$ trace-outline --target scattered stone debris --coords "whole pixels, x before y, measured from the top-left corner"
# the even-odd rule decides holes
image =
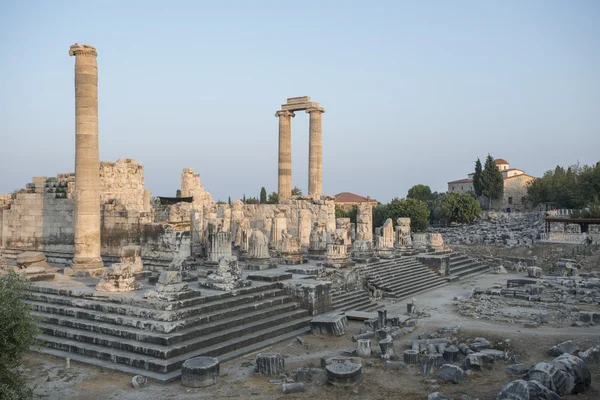
[[[543,215],[538,212],[512,214],[489,212],[486,219],[481,219],[470,225],[455,225],[450,227],[438,228],[430,228],[430,231],[442,234],[445,243],[450,244],[482,244],[509,248],[518,246],[531,245],[539,239],[540,234],[544,232],[544,224]]]
[[[440,367],[435,376],[439,379],[443,381],[452,382],[450,383],[458,384],[464,382],[466,378],[466,375],[464,370],[458,366],[451,364],[445,364]]]
[[[147,383],[147,378],[143,376],[139,375],[137,375],[133,377],[131,382],[133,387],[135,388],[139,388],[145,386]]]
[[[574,323],[578,320],[582,321],[581,327],[586,323],[594,323],[594,319],[600,323],[600,313],[579,311],[576,307],[580,305],[591,305],[600,304],[600,281],[596,287],[597,278],[571,277],[557,277],[547,276],[542,279],[510,279],[505,288],[498,285],[487,289],[475,288],[471,297],[460,299],[456,305],[459,314],[479,319],[515,324],[527,324],[532,327],[553,322],[558,324],[565,323]]]
[[[571,340],[569,340],[554,346],[553,347],[549,349],[549,353],[553,356],[557,357],[563,354],[572,354],[578,350],[579,350],[579,347]]]
[[[600,345],[599,345],[592,347],[584,351],[579,352],[579,357],[587,364],[595,363],[600,362]]]

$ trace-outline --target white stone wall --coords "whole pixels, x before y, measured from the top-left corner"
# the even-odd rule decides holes
[[[125,206],[127,210],[142,212],[146,211],[144,203],[144,170],[143,165],[139,164],[133,159],[119,159],[115,162],[102,162],[100,166],[100,187],[101,204],[107,203],[110,200],[116,200]]]

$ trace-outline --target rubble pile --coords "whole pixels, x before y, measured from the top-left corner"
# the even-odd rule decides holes
[[[541,279],[509,279],[506,286],[496,285],[490,288],[475,288],[471,297],[459,300],[457,304],[457,311],[462,315],[476,318],[508,323],[538,324],[549,323],[551,320],[558,323],[578,321],[581,310],[577,306],[594,306],[600,304],[600,279],[596,278],[572,277],[556,277],[548,276]],[[577,325],[582,325],[587,322],[582,319]]]
[[[455,225],[448,227],[430,228],[430,232],[441,233],[446,244],[480,244],[503,247],[514,247],[534,244],[540,238],[540,234],[544,232],[543,216],[538,212],[509,214],[505,213],[488,212],[486,217],[478,220],[474,223],[470,225]]]

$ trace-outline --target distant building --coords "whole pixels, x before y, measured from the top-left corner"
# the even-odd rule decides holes
[[[378,201],[370,198],[369,196],[365,197],[353,193],[347,192],[343,192],[335,195],[335,204],[345,211],[349,211],[355,206],[359,204],[370,204],[374,206],[378,205]]]
[[[536,178],[527,174],[522,169],[511,168],[508,162],[503,159],[495,159],[496,165],[501,172],[504,179],[504,186],[503,193],[497,199],[492,199],[491,208],[496,209],[503,209],[513,211],[524,210],[527,191],[527,185]],[[456,191],[463,193],[470,193],[474,194],[473,181],[474,172],[468,174],[468,178],[448,182],[448,192]],[[488,199],[484,198],[479,198],[482,205],[488,206]]]

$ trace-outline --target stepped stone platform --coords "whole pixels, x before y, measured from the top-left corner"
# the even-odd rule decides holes
[[[169,381],[179,378],[184,361],[193,357],[215,357],[222,362],[262,349],[280,341],[294,338],[309,331],[312,317],[286,294],[280,283],[274,282],[253,281],[252,285],[228,292],[200,288],[196,282],[189,283],[190,291],[176,301],[170,302],[145,299],[143,294],[154,287],[143,280],[143,290],[124,293],[104,293],[93,290],[97,280],[90,278],[69,278],[59,274],[53,282],[37,282],[32,284],[28,301],[34,315],[40,318],[41,333],[38,338],[38,345],[33,350],[128,373],[141,375],[161,381]]]
[[[367,292],[363,290],[345,291],[338,291],[340,290],[332,292],[332,311],[374,311],[382,308],[385,306],[374,301],[373,301]]]
[[[383,260],[361,267],[362,272],[369,284],[382,291],[385,297],[400,299],[437,288],[447,284],[445,279],[431,270],[425,265],[417,260],[415,256],[403,256],[399,258]]]
[[[489,267],[477,260],[461,253],[450,253],[448,281],[461,280],[489,272]]]

